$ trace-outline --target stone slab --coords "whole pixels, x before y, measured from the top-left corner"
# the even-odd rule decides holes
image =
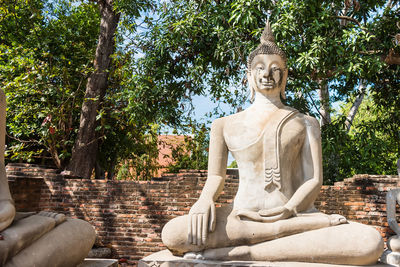
[[[118,267],[118,260],[114,259],[109,259],[91,258],[86,258],[82,263],[77,266],[78,267]]]
[[[98,248],[93,248],[90,250],[88,255],[87,258],[99,258],[106,259],[111,257],[111,249],[106,247],[102,247]]]
[[[340,265],[328,264],[314,263],[292,262],[269,262],[253,261],[255,262],[247,261],[220,261],[198,260],[186,260],[181,257],[174,256],[169,250],[164,250],[159,252],[152,254],[146,257],[139,261],[138,267],[223,267],[227,266],[240,267],[280,267],[288,267],[292,266],[299,267],[344,267],[342,266],[351,267],[356,267],[353,265]],[[378,263],[374,265],[368,265],[371,267],[375,267],[394,266],[382,263]]]

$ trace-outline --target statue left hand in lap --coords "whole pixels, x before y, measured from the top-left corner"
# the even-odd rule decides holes
[[[283,105],[280,97],[285,97],[286,82],[288,73],[285,54],[275,43],[268,22],[261,38],[261,43],[250,55],[248,61],[248,80],[254,101],[252,105],[242,112],[215,120],[211,125],[208,171],[208,177],[199,199],[190,210],[188,215],[175,218],[166,224],[162,232],[162,238],[165,245],[176,254],[186,254],[186,258],[201,258],[219,260],[295,261],[361,265],[375,263],[383,251],[383,242],[379,233],[371,227],[356,223],[348,222],[343,216],[322,214],[315,209],[314,204],[322,184],[322,154],[319,123],[315,118],[301,114],[297,110]],[[239,172],[239,187],[232,205],[215,208],[215,202],[223,188],[229,150],[237,161]]]

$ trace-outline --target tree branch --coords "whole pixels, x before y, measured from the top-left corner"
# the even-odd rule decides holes
[[[323,116],[325,115],[322,115],[319,109],[314,101],[314,100],[310,94],[308,93],[310,92],[306,92],[307,95],[311,100],[314,107],[317,111],[321,117],[321,121],[322,119],[325,120],[327,119]]]
[[[26,141],[28,140],[22,140],[13,136],[12,136],[7,133],[6,132],[7,137],[8,137],[19,142],[24,143],[33,143],[40,144],[40,142],[36,140],[33,140],[33,139]]]
[[[352,123],[357,112],[363,100],[365,93],[365,80],[361,80],[359,86],[358,91],[359,93],[356,98],[346,118],[345,124],[347,129],[347,133],[349,131],[352,125]]]
[[[355,19],[351,17],[347,16],[336,16],[336,18],[342,19],[354,22],[355,23],[359,26],[362,27],[361,23]]]

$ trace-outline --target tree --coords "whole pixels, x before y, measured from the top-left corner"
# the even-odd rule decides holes
[[[48,3],[44,1],[6,1],[1,4],[2,19],[0,23],[0,82],[8,97],[7,128],[8,135],[7,146],[8,159],[35,161],[41,163],[52,161],[59,168],[63,168],[69,159],[79,116],[76,107],[83,99],[83,89],[85,85],[96,43],[95,37],[98,31],[96,24],[98,15],[93,4],[89,3],[73,6],[64,1]]]
[[[94,63],[94,71],[90,76],[87,83],[84,101],[82,105],[79,130],[78,135],[72,153],[71,160],[67,168],[67,170],[78,176],[88,178],[90,177],[95,166],[98,149],[98,135],[96,131],[97,124],[96,119],[99,109],[101,101],[102,102],[107,89],[108,74],[111,62],[111,57],[115,48],[115,33],[123,11],[128,20],[139,16],[141,11],[151,7],[151,1],[145,0],[132,1],[98,0],[98,4],[101,18],[99,35]]]
[[[1,37],[8,36],[0,41],[0,82],[8,97],[7,129],[8,135],[8,160],[17,161],[23,160],[38,163],[54,163],[59,169],[64,169],[71,157],[71,151],[76,139],[81,107],[84,97],[87,80],[94,71],[92,64],[96,49],[96,41],[99,35],[98,21],[101,19],[95,2],[73,4],[69,1],[63,0],[49,2],[40,0],[36,2],[16,1],[4,2],[1,11],[5,19],[0,21]],[[95,112],[95,133],[98,143],[98,149],[95,153],[99,174],[106,172],[109,179],[119,171],[120,163],[134,165],[139,177],[148,178],[157,167],[151,160],[155,155],[147,153],[156,149],[156,143],[148,141],[158,132],[157,123],[177,122],[181,111],[175,108],[180,97],[173,98],[174,93],[161,90],[154,90],[150,76],[138,76],[143,70],[135,53],[135,47],[131,48],[126,35],[133,35],[139,23],[136,19],[145,6],[151,7],[149,1],[124,2],[119,1],[112,4],[120,11],[120,24],[113,39],[115,43],[109,67],[106,71],[108,73],[107,86],[103,99]],[[143,15],[143,20],[152,22]],[[16,25],[21,25],[24,30],[20,30]]]
[[[67,169],[77,176],[89,178],[95,165],[98,148],[98,142],[96,132],[96,118],[99,106],[103,99],[107,88],[108,72],[110,65],[111,55],[114,51],[114,36],[119,20],[120,16],[119,12],[115,11],[112,0],[99,0],[98,3],[101,16],[99,36],[94,62],[94,70],[91,74],[87,82],[85,95],[81,111],[80,123],[77,138],[72,153],[71,159]]]

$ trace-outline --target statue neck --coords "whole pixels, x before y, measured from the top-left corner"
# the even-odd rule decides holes
[[[253,106],[258,109],[258,108],[265,109],[272,109],[281,108],[284,106],[283,105],[280,99],[280,95],[279,94],[271,95],[265,95],[258,92],[256,92],[255,97],[255,101],[253,102]]]

